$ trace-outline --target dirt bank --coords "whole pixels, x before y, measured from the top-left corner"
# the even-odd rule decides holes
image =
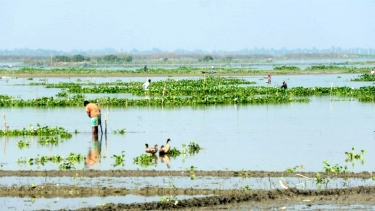
[[[308,190],[290,189],[286,190],[258,191],[249,191],[235,192],[223,195],[189,199],[176,201],[174,200],[167,202],[153,202],[129,204],[106,204],[106,205],[89,208],[83,208],[77,209],[77,211],[96,210],[94,211],[109,210],[158,210],[193,209],[201,209],[205,208],[211,210],[220,208],[225,209],[229,206],[239,206],[239,203],[249,202],[258,204],[258,206],[268,207],[272,204],[292,204],[298,202],[303,202],[309,205],[321,203],[322,200],[333,204],[346,203],[369,204],[375,204],[375,187],[356,187],[358,188],[338,189],[316,190]]]
[[[190,177],[190,171],[182,170],[184,171],[167,171],[145,170],[89,170],[84,171],[80,170],[64,171],[57,170],[43,171],[14,171],[0,170],[0,177],[16,176],[19,177],[74,177],[77,175],[84,177],[151,177],[174,176],[172,177],[181,176],[185,176]],[[297,173],[298,174],[308,177],[313,178],[316,176],[317,172],[299,172],[291,173],[272,171],[194,171],[195,176],[230,177],[257,177],[261,178],[268,177],[298,177]],[[372,177],[372,172],[348,173],[343,173],[335,175],[333,174],[327,174],[323,172],[319,173],[324,177],[328,176],[334,178],[358,178],[367,179]]]

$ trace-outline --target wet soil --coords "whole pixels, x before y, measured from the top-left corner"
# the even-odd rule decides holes
[[[93,210],[97,211],[106,210],[175,210],[180,209],[184,210],[189,209],[199,210],[208,209],[212,210],[229,209],[229,207],[242,206],[254,208],[255,207],[263,207],[263,208],[281,205],[290,205],[303,202],[308,206],[325,203],[330,204],[366,204],[375,205],[375,187],[355,187],[357,188],[337,189],[315,190],[306,190],[294,189],[266,191],[262,190],[234,191],[223,191],[222,195],[210,196],[202,198],[195,198],[177,201],[173,200],[166,202],[154,202],[125,204],[106,204],[102,206],[76,209],[80,211]]]
[[[66,198],[86,197],[99,196],[103,197],[110,196],[125,196],[129,194],[136,195],[151,196],[196,195],[208,195],[205,197],[199,197],[191,199],[165,202],[154,202],[123,204],[111,204],[111,203],[89,208],[80,208],[79,211],[94,210],[202,210],[238,209],[240,207],[246,210],[255,208],[260,209],[268,209],[271,207],[299,204],[303,203],[308,207],[317,204],[348,204],[352,203],[361,204],[370,204],[375,206],[375,187],[370,186],[339,189],[309,190],[297,189],[293,188],[284,190],[277,189],[269,191],[265,190],[232,190],[210,189],[178,188],[162,188],[150,186],[146,188],[132,189],[119,188],[111,187],[109,183],[107,187],[79,187],[74,185],[66,186],[60,186],[57,184],[44,184],[35,186],[6,186],[0,187],[0,197],[16,197],[49,198],[61,197]],[[84,177],[128,177],[185,176],[190,177],[191,172],[187,171],[125,170],[98,171],[93,170],[87,171],[0,171],[0,177],[10,176],[25,177],[74,177],[78,175]],[[301,175],[307,177],[314,178],[317,172],[302,172],[296,173],[253,171],[194,171],[195,176],[232,177],[295,177]],[[324,176],[342,178],[371,178],[371,172],[362,172],[360,173],[350,173],[334,175],[320,173]]]
[[[14,171],[0,170],[0,177],[14,176],[21,177],[74,177],[77,175],[84,177],[151,177],[174,176],[185,176],[190,177],[190,171],[168,171],[146,170],[88,170],[84,171],[80,170],[62,171],[58,170],[40,171],[31,171],[33,170],[25,171]],[[318,172],[299,172],[291,173],[272,171],[194,171],[195,176],[200,177],[198,176],[226,177],[224,178],[233,177],[257,177],[261,178],[268,177],[297,177],[301,175],[305,177],[314,178]],[[328,174],[323,172],[319,172],[323,177],[340,178],[354,178],[367,179],[372,177],[372,172],[347,173],[333,174]]]

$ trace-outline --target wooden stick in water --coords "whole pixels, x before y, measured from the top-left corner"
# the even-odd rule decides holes
[[[107,112],[105,116],[105,134],[107,134],[107,130],[108,118],[108,105],[107,107]]]
[[[8,128],[6,124],[6,119],[5,114],[3,114],[4,124],[4,131],[7,131]]]
[[[101,134],[103,134],[102,124],[101,115],[100,105],[98,102],[98,107],[100,111],[100,122],[99,127],[100,125]]]

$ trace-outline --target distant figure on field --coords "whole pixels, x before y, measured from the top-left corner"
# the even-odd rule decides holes
[[[148,79],[142,86],[144,90],[148,90],[148,88],[151,82],[151,79]]]
[[[214,73],[214,70],[215,68],[213,64],[211,67],[210,73]]]
[[[267,78],[267,82],[266,83],[270,84],[271,82],[271,75],[270,74],[267,76],[263,78]]]
[[[281,86],[281,88],[287,89],[287,84],[283,79],[283,82]]]
[[[375,75],[375,69],[372,69],[371,74],[371,75]]]
[[[146,64],[144,67],[144,71],[145,73],[148,69]]]
[[[92,134],[94,135],[98,135],[98,126],[101,125],[101,112],[99,108],[95,103],[91,103],[88,101],[84,101],[84,103],[85,109],[88,115],[91,120]]]

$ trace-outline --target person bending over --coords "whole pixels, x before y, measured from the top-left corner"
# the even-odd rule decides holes
[[[284,80],[281,86],[281,88],[287,89],[287,84]]]
[[[98,133],[98,126],[101,125],[101,112],[99,108],[95,103],[91,103],[88,101],[84,101],[84,103],[85,109],[88,115],[91,120],[92,133],[93,135],[97,135]]]

